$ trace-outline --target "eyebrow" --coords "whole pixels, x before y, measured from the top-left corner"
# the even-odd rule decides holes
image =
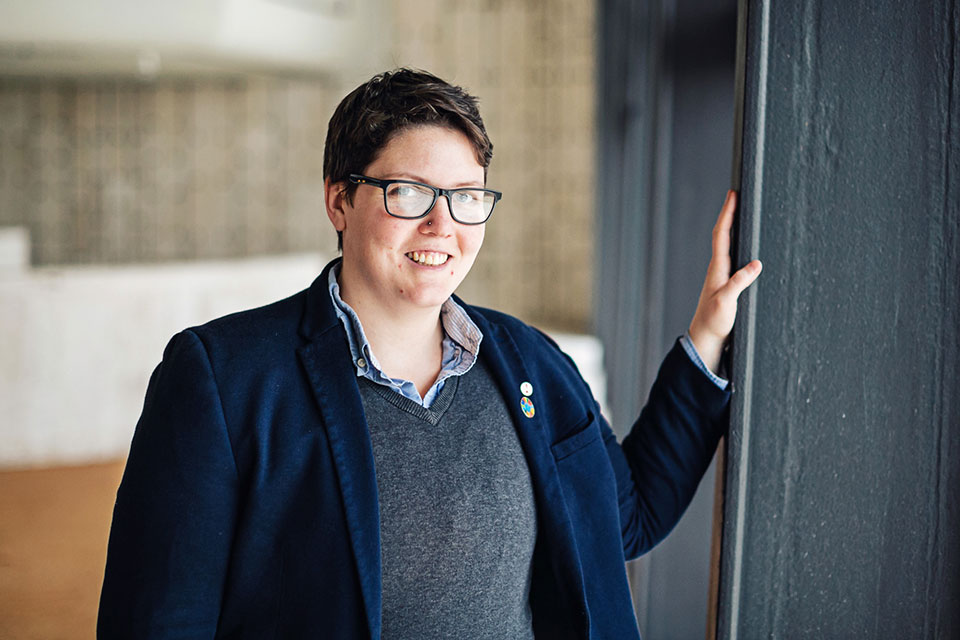
[[[387,174],[387,176],[381,179],[388,180],[397,180],[395,179],[409,180],[433,186],[430,182],[418,175],[404,172],[397,172],[393,174]],[[470,181],[458,183],[451,187],[445,187],[450,189],[463,188],[485,188],[485,183],[478,183]]]

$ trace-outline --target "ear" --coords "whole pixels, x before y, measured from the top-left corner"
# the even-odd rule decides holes
[[[345,208],[349,206],[346,200],[345,187],[346,185],[342,182],[332,182],[328,177],[324,182],[324,186],[325,206],[328,217],[336,230],[342,232],[346,227],[346,221]]]

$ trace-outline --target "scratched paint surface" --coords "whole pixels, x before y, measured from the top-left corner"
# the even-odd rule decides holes
[[[748,0],[740,254],[764,260],[764,273],[752,298],[744,303],[736,342],[734,369],[739,388],[733,407],[727,479],[719,637],[960,638],[960,158],[960,9],[955,2],[834,2],[803,0],[769,5]]]

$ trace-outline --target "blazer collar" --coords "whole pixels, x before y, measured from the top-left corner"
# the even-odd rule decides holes
[[[329,272],[333,267],[341,262],[341,258],[338,257],[327,264],[319,275],[313,282],[308,289],[305,309],[299,327],[300,335],[309,341],[318,338],[330,329],[341,325],[332,304],[328,286]]]

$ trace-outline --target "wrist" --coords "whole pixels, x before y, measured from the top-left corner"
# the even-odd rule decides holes
[[[705,366],[712,372],[716,374],[718,372],[725,342],[725,339],[716,336],[707,332],[700,331],[692,323],[688,330],[688,334],[693,345]]]

